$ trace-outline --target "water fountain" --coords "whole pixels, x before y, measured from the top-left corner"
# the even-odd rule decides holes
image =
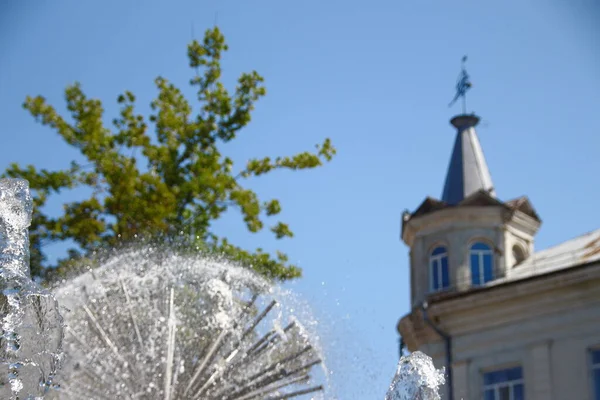
[[[396,373],[384,400],[440,400],[439,389],[444,383],[444,369],[437,370],[434,366],[431,358],[423,353],[418,351],[400,358]]]
[[[0,357],[3,373],[0,377],[0,399],[153,399],[170,400],[182,399],[277,400],[306,396],[325,399],[327,372],[323,365],[316,333],[309,331],[294,317],[302,313],[290,293],[277,288],[248,270],[213,256],[184,256],[168,246],[146,246],[115,253],[98,267],[60,284],[55,293],[65,311],[65,328],[53,296],[29,279],[28,227],[31,220],[31,199],[26,180],[0,180],[0,269],[2,328]],[[444,383],[443,370],[435,370],[431,359],[422,353],[416,352],[402,358],[385,400],[439,400],[438,387]],[[63,346],[66,353],[62,370],[57,374]]]
[[[28,228],[31,222],[32,202],[27,181],[19,179],[0,179],[0,287],[0,317],[2,321],[2,334],[0,338],[0,399],[40,399],[52,387],[55,374],[59,366],[63,333],[62,320],[55,300],[50,293],[44,290],[30,279]]]
[[[166,246],[146,247],[121,251],[104,261],[101,266],[62,284],[55,292],[60,304],[70,311],[64,311],[66,324],[65,345],[66,359],[59,378],[63,388],[55,394],[62,399],[200,399],[207,400],[286,399],[307,395],[323,397],[324,384],[317,381],[326,379],[326,373],[318,367],[323,362],[316,341],[294,317],[299,310],[293,309],[286,294],[249,270],[236,266],[225,260],[206,256],[184,256]]]

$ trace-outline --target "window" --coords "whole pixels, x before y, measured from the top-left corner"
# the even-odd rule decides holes
[[[470,260],[472,284],[475,286],[482,285],[494,279],[493,274],[494,267],[493,264],[493,253],[490,246],[481,242],[477,242],[470,247]]]
[[[525,259],[525,255],[523,249],[518,245],[514,245],[512,249],[513,258],[514,262],[513,266],[515,266],[521,263]]]
[[[449,273],[448,258],[448,253],[446,248],[442,246],[438,246],[432,252],[430,258],[430,273],[431,291],[438,291],[448,288],[450,285]]]
[[[484,374],[484,400],[524,400],[524,386],[521,367],[516,367],[512,368],[490,372]]]
[[[595,350],[591,351],[591,357],[592,383],[593,393],[592,398],[594,400],[600,400],[600,348]]]

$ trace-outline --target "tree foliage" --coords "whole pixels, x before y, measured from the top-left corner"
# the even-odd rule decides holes
[[[42,276],[46,270],[61,273],[72,267],[72,258],[83,257],[102,246],[116,246],[140,237],[169,236],[182,231],[195,234],[198,246],[225,254],[252,267],[269,278],[284,280],[300,276],[300,269],[289,263],[284,253],[272,255],[261,250],[250,251],[239,248],[213,232],[210,225],[232,207],[239,209],[248,230],[257,233],[264,228],[266,218],[280,214],[281,206],[277,199],[261,201],[255,192],[244,186],[248,179],[281,169],[295,170],[315,168],[332,159],[335,149],[328,138],[313,152],[303,152],[292,156],[253,158],[235,172],[233,159],[222,154],[222,144],[232,141],[249,122],[256,102],[266,93],[262,77],[255,71],[240,75],[234,93],[230,94],[221,81],[221,56],[227,49],[224,37],[217,27],[207,31],[202,42],[194,41],[188,46],[189,65],[195,72],[190,84],[194,89],[199,106],[193,107],[178,88],[161,76],[154,81],[159,94],[151,104],[151,114],[147,119],[135,111],[135,95],[128,91],[118,96],[119,114],[108,127],[103,121],[104,111],[101,101],[87,97],[78,82],[64,90],[69,117],[62,116],[41,96],[27,98],[23,106],[40,123],[53,129],[71,146],[78,149],[87,163],[72,162],[66,170],[52,171],[13,164],[5,171],[5,176],[26,178],[34,196],[34,214],[30,233],[32,275]],[[41,211],[49,197],[77,187],[92,188],[90,197],[65,204],[63,213],[55,218]],[[51,266],[46,265],[45,244],[71,239],[79,248],[70,250],[69,258]],[[288,225],[280,221],[269,227],[277,239],[294,236]]]

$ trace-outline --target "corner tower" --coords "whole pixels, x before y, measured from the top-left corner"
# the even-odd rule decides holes
[[[505,202],[498,199],[475,128],[480,118],[472,114],[461,114],[451,119],[451,123],[456,129],[456,138],[449,164],[441,200],[427,197],[414,212],[404,211],[402,218],[401,239],[410,249],[411,311],[398,322],[397,329],[401,339],[401,349],[405,346],[411,351],[420,350],[432,356],[436,367],[445,366],[447,383],[442,399],[455,400],[454,378],[455,372],[457,380],[457,400],[464,391],[466,374],[464,362],[456,364],[453,360],[453,338],[457,329],[450,330],[438,315],[430,319],[428,311],[430,304],[444,304],[444,300],[486,288],[511,279],[511,274],[519,275],[519,265],[534,253],[534,237],[542,222],[526,196]],[[443,351],[439,344],[440,338],[444,344]]]
[[[533,253],[535,235],[540,227],[541,221],[528,199],[523,197],[504,202],[497,198],[488,167],[475,128],[480,119],[475,114],[460,114],[449,121],[456,129],[456,137],[447,172],[441,200],[427,197],[414,212],[403,213],[401,239],[410,247],[411,304],[415,306],[426,302],[429,296],[460,291],[465,291],[493,284],[503,280],[521,262]]]

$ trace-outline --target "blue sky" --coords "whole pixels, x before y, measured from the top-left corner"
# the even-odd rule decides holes
[[[231,87],[241,72],[256,70],[265,77],[268,94],[258,105],[251,124],[227,150],[239,163],[253,156],[290,154],[310,148],[330,136],[339,155],[323,169],[296,173],[278,173],[251,183],[263,198],[278,197],[283,203],[282,219],[290,224],[297,237],[279,243],[268,234],[249,235],[237,215],[231,214],[218,223],[218,230],[240,246],[284,250],[304,268],[304,278],[291,286],[317,308],[335,386],[341,399],[381,399],[393,374],[398,355],[396,321],[409,310],[408,249],[399,241],[400,215],[404,208],[413,209],[428,195],[439,198],[455,134],[448,121],[460,108],[448,109],[463,54],[469,54],[468,68],[474,85],[468,96],[468,108],[482,117],[478,132],[499,197],[504,200],[527,194],[544,221],[536,243],[537,250],[600,227],[598,172],[600,168],[600,50],[600,7],[596,1],[399,1],[395,0],[265,1],[60,1],[0,3],[0,169],[15,161],[52,169],[65,167],[79,155],[64,144],[54,132],[40,126],[20,107],[26,95],[41,94],[60,109],[64,109],[63,90],[66,85],[80,80],[87,95],[104,100],[107,120],[115,115],[117,95],[126,90],[134,92],[143,111],[155,95],[153,79],[160,74],[183,88],[193,74],[187,66],[186,49],[194,28],[197,39],[217,20],[231,48],[223,60],[225,83]],[[75,200],[77,192],[51,202],[49,210],[59,210],[61,200]],[[64,248],[51,249],[57,256]]]

